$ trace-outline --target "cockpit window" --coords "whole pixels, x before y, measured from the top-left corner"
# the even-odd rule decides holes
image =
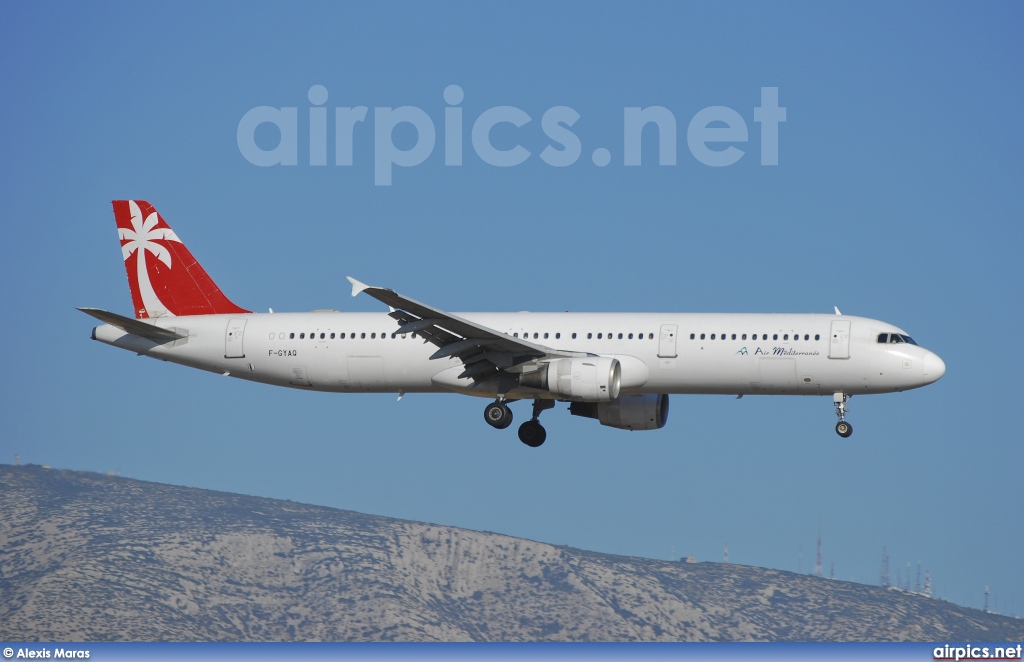
[[[881,344],[895,344],[906,343],[914,345],[918,344],[909,336],[901,334],[891,334],[883,333],[878,335],[877,342]]]

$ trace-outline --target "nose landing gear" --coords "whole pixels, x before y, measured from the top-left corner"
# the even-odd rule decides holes
[[[835,428],[836,432],[840,437],[847,438],[851,436],[853,429],[851,424],[845,421],[845,417],[848,410],[846,403],[852,397],[844,393],[834,393],[834,404],[837,416],[839,420]]]
[[[528,446],[534,448],[541,446],[546,441],[546,432],[543,426],[539,422],[539,416],[542,411],[554,407],[554,401],[548,400],[535,399],[533,405],[533,414],[531,419],[520,426],[518,433],[519,439]]]

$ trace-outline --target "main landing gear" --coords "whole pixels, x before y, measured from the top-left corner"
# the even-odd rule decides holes
[[[546,441],[546,432],[544,428],[539,422],[539,416],[542,411],[554,407],[555,402],[551,400],[538,400],[534,400],[532,418],[521,425],[518,432],[519,439],[528,446],[534,448],[541,446]],[[506,400],[499,399],[487,405],[484,414],[485,419],[488,424],[497,429],[505,429],[511,425],[513,416]]]
[[[840,437],[847,438],[851,436],[853,429],[851,424],[845,421],[845,417],[848,410],[846,403],[852,397],[844,393],[834,393],[834,404],[839,421],[836,425],[835,430]]]
[[[520,426],[518,433],[520,441],[530,447],[535,448],[540,446],[546,441],[546,431],[543,426],[539,423],[539,416],[543,410],[553,408],[555,404],[553,400],[547,400],[535,399],[533,405],[533,411],[532,418]]]
[[[487,405],[484,414],[485,419],[488,424],[497,429],[505,429],[511,425],[513,418],[512,413],[504,399],[500,399]]]

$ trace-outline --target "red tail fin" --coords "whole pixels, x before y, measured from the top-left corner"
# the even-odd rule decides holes
[[[136,318],[214,314],[234,314],[251,312],[235,305],[222,292],[152,205],[142,200],[114,200],[113,208],[133,302]]]

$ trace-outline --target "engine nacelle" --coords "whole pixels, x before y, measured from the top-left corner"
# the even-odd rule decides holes
[[[602,357],[556,359],[533,372],[520,375],[520,386],[541,389],[561,398],[581,402],[607,402],[618,397],[621,385],[621,367],[617,359]]]
[[[669,396],[665,394],[645,394],[641,395],[624,395],[609,402],[588,403],[584,402],[574,402],[570,404],[570,413],[574,415],[595,418],[603,425],[628,430],[649,430],[660,429],[666,424],[669,410]]]

